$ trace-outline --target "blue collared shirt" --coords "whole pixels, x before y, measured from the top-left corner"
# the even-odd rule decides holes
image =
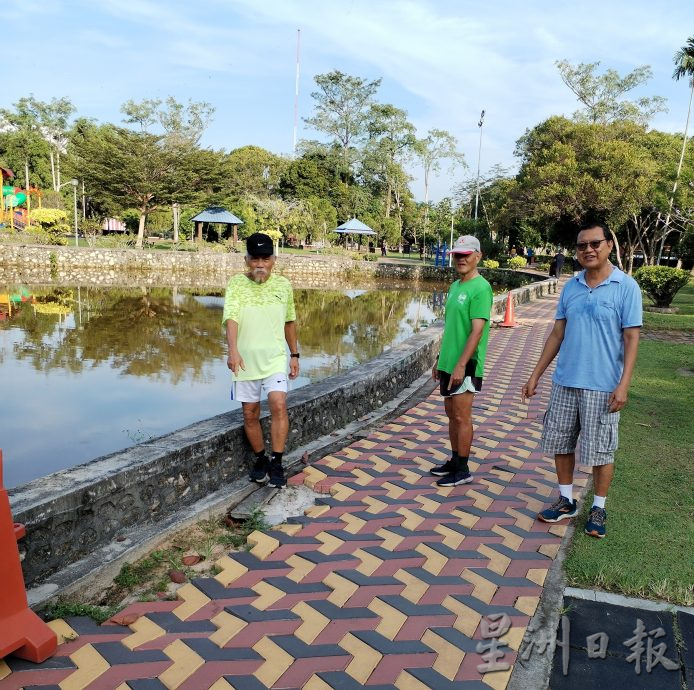
[[[552,380],[562,386],[610,392],[616,388],[623,374],[624,356],[623,329],[642,326],[642,300],[640,288],[634,279],[615,267],[607,279],[594,288],[587,286],[584,270],[568,281],[561,293],[555,319],[565,319],[566,323],[564,338],[560,348],[556,368]]]

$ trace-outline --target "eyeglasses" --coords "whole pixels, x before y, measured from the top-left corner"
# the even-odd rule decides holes
[[[609,241],[606,239],[601,239],[599,240],[594,240],[587,242],[580,242],[576,244],[576,249],[582,252],[586,250],[590,245],[590,248],[595,250],[599,248],[602,242]]]

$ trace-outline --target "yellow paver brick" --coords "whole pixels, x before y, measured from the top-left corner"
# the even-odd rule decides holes
[[[264,560],[274,552],[280,545],[278,539],[258,530],[255,530],[247,536],[247,543],[253,545],[253,547],[250,551],[250,553],[260,560]]]
[[[269,688],[273,686],[291,665],[294,661],[294,658],[271,640],[271,638],[265,636],[253,646],[253,650],[263,657],[265,661],[253,674],[258,680]]]
[[[428,572],[432,573],[434,575],[438,575],[446,564],[447,564],[449,559],[445,556],[424,543],[421,543],[416,546],[415,550],[425,556],[426,560],[422,567]]]
[[[526,578],[537,584],[541,586],[543,585],[547,575],[548,571],[547,569],[529,569],[527,572]]]
[[[185,620],[211,601],[206,595],[191,583],[186,583],[177,590],[176,595],[183,603],[174,609],[172,613],[177,616],[180,620]]]
[[[302,690],[333,690],[333,688],[324,681],[314,674],[309,679],[304,685]]]
[[[215,566],[221,571],[213,577],[224,586],[228,586],[248,571],[247,568],[237,561],[228,556],[224,556],[215,562]]]
[[[222,677],[217,680],[212,686],[210,686],[209,690],[240,690],[231,684]]]
[[[433,665],[433,669],[449,680],[453,681],[465,656],[465,652],[438,635],[429,628],[422,638],[422,642],[437,652],[437,658]]]
[[[364,503],[369,506],[365,512],[376,514],[381,512],[388,508],[387,504],[371,496],[366,496],[363,500]]]
[[[70,655],[70,659],[75,663],[77,669],[59,683],[60,690],[82,690],[101,676],[110,668],[110,664],[101,656],[91,644],[87,644],[82,647]]]
[[[511,532],[500,525],[494,525],[491,530],[503,538],[503,545],[517,551],[523,543],[523,538],[515,533]]]
[[[512,668],[505,671],[496,671],[492,673],[487,673],[482,676],[482,681],[494,690],[503,690],[507,687],[512,672]]]
[[[344,671],[359,683],[365,684],[373,671],[382,659],[382,655],[376,650],[363,642],[350,633],[349,633],[339,642],[339,646],[353,656],[353,660],[348,665]]]
[[[303,622],[295,632],[294,635],[307,644],[311,644],[316,638],[331,621],[326,617],[305,602],[300,602],[291,609],[293,613],[299,616]]]
[[[402,524],[404,528],[410,531],[415,531],[424,520],[423,517],[415,513],[409,509],[400,507],[397,511],[395,511],[406,517]]]
[[[539,603],[539,597],[527,596],[519,596],[514,605],[516,609],[529,616],[533,616]]]
[[[395,485],[390,482],[384,482],[382,486],[388,493],[389,498],[396,499],[400,498],[405,492],[406,494],[406,489]]]
[[[444,536],[443,543],[444,545],[453,549],[457,549],[466,537],[458,532],[449,528],[446,524],[441,524],[434,527],[434,531]]]
[[[335,572],[332,572],[325,577],[322,582],[333,590],[327,598],[329,602],[340,607],[344,605],[354,594],[358,588],[357,584],[343,577]]]
[[[547,544],[543,544],[538,548],[538,552],[551,558],[555,559],[561,546],[560,543],[551,543]]]
[[[448,596],[443,600],[442,605],[456,615],[456,620],[453,627],[463,633],[468,637],[472,638],[478,626],[481,617],[479,613],[464,604],[458,600]]]
[[[180,685],[204,664],[205,660],[181,640],[176,640],[166,647],[163,651],[175,663],[159,675],[159,679],[167,688],[172,689],[176,688]]]
[[[212,618],[211,621],[218,629],[210,635],[209,639],[220,648],[224,646],[244,629],[249,624],[241,619],[231,614],[226,611],[222,611]]]
[[[404,538],[400,535],[390,531],[386,528],[380,528],[375,534],[383,539],[382,547],[390,551],[395,551]]]
[[[357,566],[356,570],[363,574],[368,576],[373,574],[384,561],[373,555],[368,553],[362,549],[357,549],[353,555],[357,556],[362,562]]]
[[[264,581],[260,581],[251,587],[258,594],[258,598],[253,602],[253,606],[258,609],[264,611],[282,598],[286,594],[282,590]]]
[[[11,671],[9,667],[5,661],[1,659],[0,660],[0,680],[4,679],[5,678],[10,675]]]
[[[494,572],[500,575],[504,575],[512,560],[507,556],[502,554],[487,545],[482,544],[477,548],[477,552],[491,559],[487,567]]]
[[[407,585],[400,594],[409,601],[416,604],[426,592],[429,588],[428,584],[410,573],[400,568],[394,575],[395,578]]]
[[[145,643],[163,636],[167,633],[165,630],[145,616],[141,616],[129,626],[134,633],[122,639],[121,643],[128,648],[133,650]]]
[[[351,534],[355,534],[359,533],[362,528],[366,525],[366,521],[361,518],[356,516],[352,513],[346,512],[339,516],[342,521],[346,523],[344,530]]]
[[[407,620],[407,616],[376,596],[369,604],[367,608],[381,617],[381,621],[375,630],[389,640],[394,640],[400,630]]]
[[[337,537],[326,532],[322,532],[316,535],[316,539],[323,543],[317,549],[317,551],[326,555],[332,554],[337,549],[344,545],[343,541]]]
[[[57,644],[59,645],[63,644],[67,641],[79,638],[79,634],[65,621],[62,619],[55,619],[47,623],[48,627],[57,635]]]
[[[301,582],[307,574],[308,575],[315,567],[316,565],[296,554],[294,554],[285,560],[286,562],[293,570],[286,576],[294,582]]]
[[[490,603],[498,588],[496,584],[486,579],[476,572],[466,568],[462,573],[462,577],[474,586],[472,596],[488,604]]]
[[[398,676],[394,684],[398,690],[431,690],[431,688],[420,681],[405,670],[403,670]]]

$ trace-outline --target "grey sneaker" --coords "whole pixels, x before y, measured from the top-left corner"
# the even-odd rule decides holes
[[[540,512],[537,517],[540,520],[549,523],[557,522],[563,519],[575,517],[578,511],[576,498],[572,501],[561,495],[558,500],[553,503],[550,507]]]
[[[473,479],[469,471],[457,470],[443,477],[436,482],[437,485],[443,487],[451,487],[463,484],[471,483]]]

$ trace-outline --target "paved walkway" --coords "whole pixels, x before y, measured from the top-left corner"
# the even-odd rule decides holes
[[[74,690],[152,690],[156,688],[257,690],[271,688],[318,690],[362,688],[437,689],[505,688],[512,669],[484,672],[485,663],[512,664],[541,594],[542,587],[567,526],[536,522],[535,513],[555,492],[553,464],[538,452],[542,413],[549,394],[549,375],[530,405],[521,404],[519,391],[551,327],[556,295],[516,308],[521,328],[492,330],[484,392],[476,397],[474,420],[476,433],[471,464],[475,482],[446,490],[436,486],[428,468],[447,458],[447,430],[441,399],[433,394],[396,419],[291,479],[324,493],[311,510],[270,532],[251,534],[252,550],[231,553],[218,562],[219,573],[182,586],[178,600],[133,604],[116,621],[99,627],[86,618],[71,618],[51,624],[63,638],[55,657],[38,666],[9,657],[0,663],[0,689],[30,688]]]

